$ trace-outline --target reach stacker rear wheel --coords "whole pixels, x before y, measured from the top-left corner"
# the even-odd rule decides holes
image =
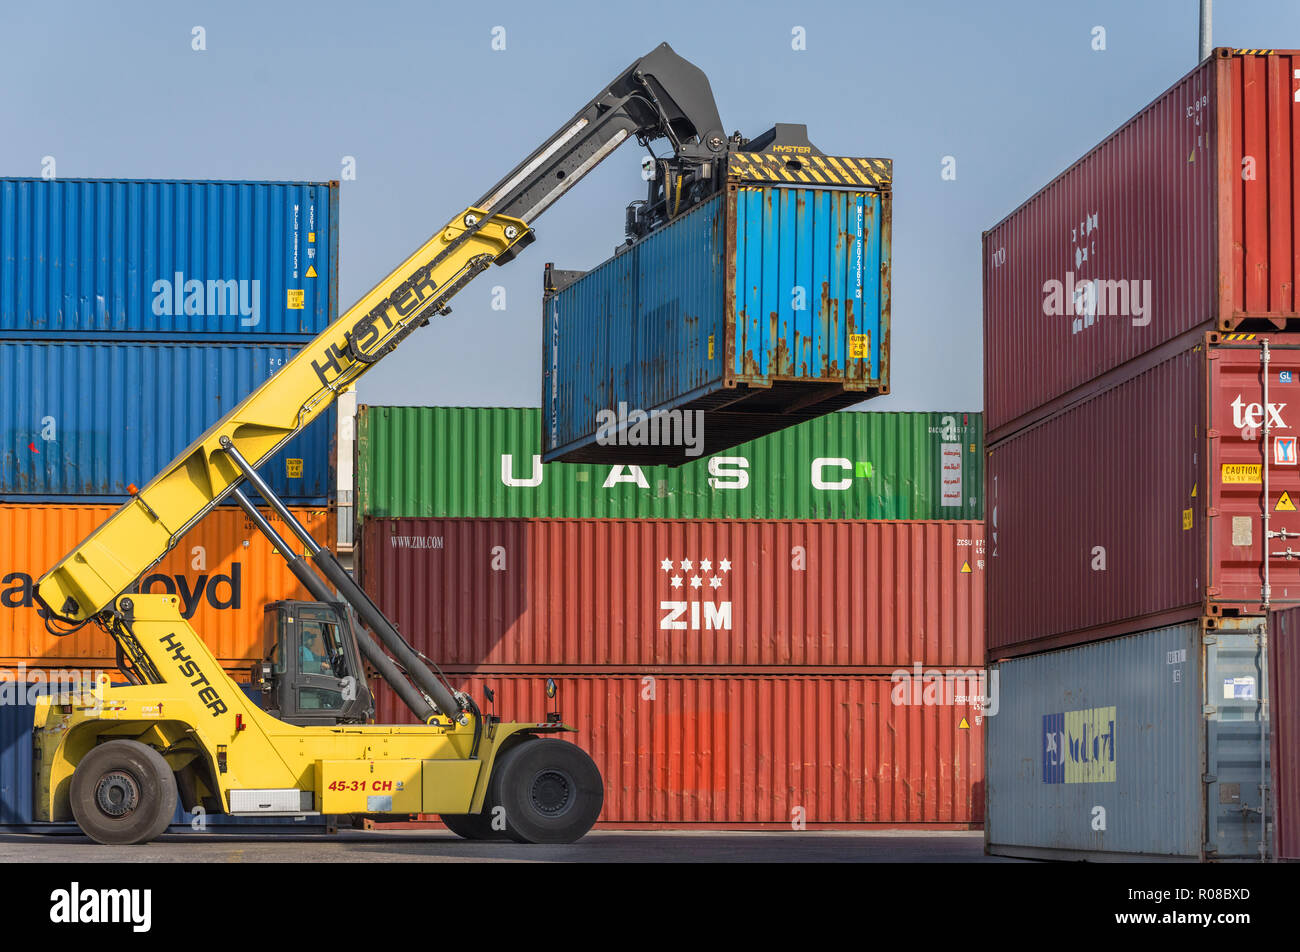
[[[174,816],[177,804],[177,789],[175,777],[162,755],[152,748],[132,740],[113,740],[95,747],[78,764],[73,774],[70,793],[71,809],[81,830],[98,843],[109,845],[131,845],[149,842],[164,832]]]

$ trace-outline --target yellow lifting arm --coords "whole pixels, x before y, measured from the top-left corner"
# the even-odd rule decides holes
[[[342,389],[354,383],[408,333],[428,321],[456,291],[505,252],[522,242],[529,229],[522,220],[487,214],[471,207],[448,224],[262,385],[187,448],[173,462],[53,568],[38,583],[39,598],[50,610],[65,618],[77,621],[90,617],[109,604],[173,546],[174,542],[241,480],[241,475],[219,444],[224,435],[245,458],[258,465],[325,410]]]

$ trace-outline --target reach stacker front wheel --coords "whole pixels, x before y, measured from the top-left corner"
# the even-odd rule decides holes
[[[78,764],[73,774],[70,793],[71,809],[81,830],[98,843],[109,845],[131,845],[149,842],[162,833],[173,819],[177,803],[177,788],[174,775],[164,758],[153,748],[131,740],[113,740],[95,747]]]
[[[514,747],[502,754],[494,769],[493,784],[504,812],[507,833],[514,841],[528,843],[572,843],[586,834],[599,816],[603,803],[603,783],[595,763],[581,748],[564,740],[542,739]]]

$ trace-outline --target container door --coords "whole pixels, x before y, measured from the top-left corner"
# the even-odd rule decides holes
[[[1225,334],[1207,348],[1208,367],[1209,558],[1207,594],[1209,615],[1261,612],[1265,553],[1267,547],[1271,604],[1276,609],[1300,603],[1300,545],[1295,541],[1300,530],[1300,346],[1284,343],[1287,337],[1269,336],[1268,363],[1263,362],[1263,335]],[[1265,541],[1265,511],[1268,516],[1267,530],[1274,535]]]
[[[1229,632],[1220,631],[1206,636],[1205,652],[1206,728],[1206,855],[1207,859],[1258,858],[1268,828],[1260,813],[1263,786],[1269,777],[1268,750],[1268,720],[1260,700],[1268,682],[1256,631]]]

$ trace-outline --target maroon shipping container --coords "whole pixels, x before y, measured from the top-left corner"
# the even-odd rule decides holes
[[[984,235],[985,407],[990,444],[1074,400],[1076,388],[1197,328],[1230,330],[1253,318],[1279,328],[1298,315],[1296,279],[1300,264],[1300,236],[1296,236],[1300,131],[1294,115],[1300,55],[1292,50],[1218,51]]]
[[[562,735],[592,754],[607,787],[600,824],[625,827],[791,828],[800,819],[810,828],[853,825],[952,827],[977,827],[983,819],[983,726],[978,710],[958,694],[940,704],[893,704],[890,694],[907,694],[887,677],[650,675],[557,677],[558,691],[554,702],[545,698],[545,675],[504,674],[454,677],[457,686],[483,703],[485,685],[495,691],[495,711],[505,719],[544,722],[548,711],[558,711],[578,733]],[[414,720],[386,686],[376,684],[377,722],[408,723]]]
[[[450,669],[495,667],[517,671],[526,666],[575,671],[589,666],[634,668],[672,666],[763,671],[794,666],[884,672],[914,664],[968,666],[983,662],[983,525],[977,522],[743,521],[394,519],[367,521],[362,527],[360,571],[364,587],[416,648]]]
[[[1274,851],[1278,859],[1300,861],[1300,642],[1300,608],[1274,614],[1269,637],[1269,688],[1270,694],[1272,801],[1274,821]]]
[[[1300,532],[1300,334],[1209,334],[1205,341],[1004,440],[989,450],[988,482],[989,652],[1004,656],[1073,645],[1127,631],[1173,624],[1206,615],[1212,627],[1218,617],[1262,614],[1265,577],[1264,514],[1275,537],[1267,549],[1271,606],[1300,605],[1300,554],[1292,543]]]

